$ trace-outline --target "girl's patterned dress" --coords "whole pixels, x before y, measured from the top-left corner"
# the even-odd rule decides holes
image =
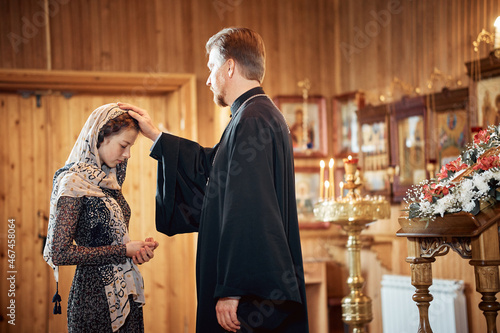
[[[108,301],[105,293],[103,277],[112,278],[112,264],[124,263],[126,259],[126,245],[110,245],[113,240],[109,226],[109,211],[102,200],[96,197],[61,197],[58,202],[56,212],[57,216],[53,243],[54,261],[55,265],[77,265],[68,300],[67,314],[68,320],[68,331],[71,333],[76,332],[95,333],[112,332]],[[130,312],[119,332],[144,332],[142,307],[138,306],[129,295]],[[103,189],[104,193],[117,201],[121,208],[128,229],[131,212],[129,206],[120,190]],[[119,184],[123,182],[124,172],[117,172]],[[66,166],[57,173],[67,170],[70,166]],[[74,239],[77,245],[72,244]]]

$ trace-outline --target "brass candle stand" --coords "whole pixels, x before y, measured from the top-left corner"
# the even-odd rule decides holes
[[[348,238],[346,246],[348,253],[349,275],[347,282],[350,290],[349,294],[342,299],[342,320],[349,326],[352,333],[365,333],[365,327],[373,318],[372,314],[371,299],[362,292],[364,281],[361,272],[360,254],[362,245],[360,239],[361,232],[371,223],[379,219],[390,218],[390,203],[381,197],[361,197],[358,188],[362,185],[356,177],[357,159],[350,158],[344,159],[345,177],[346,182],[343,188],[348,191],[346,196],[341,195],[338,199],[332,198],[317,203],[314,208],[315,218],[320,221],[335,223],[339,225],[347,232]]]

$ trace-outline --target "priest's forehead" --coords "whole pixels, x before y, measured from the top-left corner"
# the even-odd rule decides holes
[[[218,48],[212,48],[209,54],[209,57],[207,65],[210,70],[212,70],[221,66],[225,61],[224,57],[223,57]]]

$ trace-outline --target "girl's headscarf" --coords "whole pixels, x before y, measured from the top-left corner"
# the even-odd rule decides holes
[[[112,232],[113,238],[112,245],[124,244],[130,241],[126,224],[122,211],[116,200],[104,193],[102,189],[120,190],[125,174],[126,162],[118,166],[118,175],[117,168],[110,168],[103,164],[99,157],[97,146],[98,135],[101,128],[111,119],[115,118],[124,113],[116,104],[106,104],[93,111],[83,128],[66,162],[70,167],[64,171],[56,174],[53,183],[53,188],[50,201],[50,213],[46,244],[43,253],[44,259],[54,270],[54,275],[57,283],[59,279],[58,267],[53,263],[52,243],[54,238],[56,219],[56,209],[59,198],[63,196],[74,197],[98,197],[103,200],[110,213],[109,226]],[[128,295],[133,295],[135,301],[144,305],[143,279],[137,267],[129,257],[125,263],[116,265],[112,264],[99,266],[99,271],[103,280],[108,301],[113,331],[117,331],[123,324],[130,310]],[[114,278],[109,278],[111,273]]]

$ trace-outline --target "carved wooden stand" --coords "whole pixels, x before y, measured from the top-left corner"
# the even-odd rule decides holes
[[[500,305],[496,298],[496,294],[500,291],[499,272],[498,266],[500,262],[500,246],[498,225],[500,221],[500,204],[485,209],[475,216],[464,212],[452,214],[446,214],[444,218],[438,217],[426,227],[425,222],[414,219],[410,220],[405,217],[400,217],[399,222],[402,228],[398,231],[397,235],[407,237],[408,251],[408,256],[406,260],[411,266],[411,283],[417,289],[412,299],[418,304],[420,320],[418,333],[432,333],[428,315],[429,305],[433,298],[428,289],[432,284],[432,263],[436,260],[435,257],[446,255],[451,249],[459,254],[463,259],[472,259],[468,262],[474,267],[475,275],[476,289],[482,296],[482,301],[479,305],[486,319],[488,333],[497,333],[496,320],[497,314],[500,309]]]

